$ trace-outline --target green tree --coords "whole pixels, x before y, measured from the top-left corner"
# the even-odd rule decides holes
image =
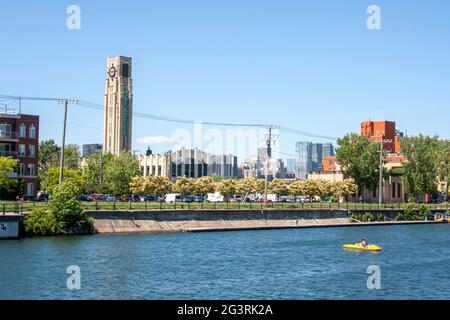
[[[45,175],[41,176],[41,181],[43,190],[47,192],[53,193],[56,188],[58,187],[59,183],[60,167],[52,167],[47,170]],[[77,187],[80,192],[84,192],[85,179],[80,170],[75,170],[64,168],[64,179],[70,179]]]
[[[196,188],[194,180],[191,178],[186,177],[182,176],[183,177],[178,177],[173,187],[174,192],[178,193],[183,196],[190,195],[191,195],[195,192]]]
[[[306,194],[305,191],[305,182],[300,180],[296,180],[289,185],[289,193],[291,196],[296,198],[297,197],[303,196]]]
[[[18,182],[18,180],[10,177],[15,173],[17,169],[18,161],[8,157],[0,157],[0,190],[4,190],[6,192],[10,190],[16,186]]]
[[[214,192],[215,188],[215,184],[214,180],[210,177],[208,176],[204,176],[194,181],[195,187],[195,194],[198,195],[205,196],[209,193],[210,193]]]
[[[85,159],[85,163],[83,169],[83,175],[85,179],[85,189],[87,193],[110,193],[109,184],[104,181],[106,181],[105,176],[106,168],[109,168],[113,157],[112,154],[108,154],[104,155],[100,153],[96,153],[91,155]]]
[[[155,195],[161,197],[171,192],[173,188],[173,184],[169,180],[168,178],[159,176],[149,176],[145,177],[134,177],[130,184],[130,189],[133,194],[140,195]]]
[[[64,162],[64,167],[72,170],[76,170],[80,168],[80,165],[81,155],[79,146],[75,144],[70,144],[65,147]]]
[[[355,134],[349,134],[337,140],[338,147],[336,151],[337,162],[341,165],[344,172],[354,179],[360,191],[364,190],[364,188],[371,190],[376,190],[379,183],[379,156],[379,144],[373,142],[366,136]]]
[[[41,142],[39,148],[39,165],[40,171],[45,171],[50,167],[57,166],[59,162],[59,155],[60,149],[52,138],[51,140],[46,140]]]
[[[105,181],[108,185],[108,189],[113,193],[117,195],[125,195],[130,193],[130,183],[133,178],[141,175],[139,163],[135,156],[128,152],[124,152],[117,156],[113,156],[108,166],[105,167]]]
[[[225,199],[227,202],[230,198],[230,197],[236,194],[237,180],[233,179],[227,179],[223,180],[218,183],[216,191],[220,193]]]
[[[70,231],[90,221],[83,212],[80,202],[78,201],[79,189],[76,183],[75,183],[70,179],[66,179],[62,184],[56,187],[49,201],[49,214],[53,215],[55,219],[59,229],[65,232]]]
[[[438,175],[440,182],[444,184],[445,189],[444,191],[447,197],[449,195],[450,179],[450,140],[442,140],[444,141],[440,141],[440,145],[438,151]]]
[[[273,179],[269,185],[269,192],[275,194],[279,200],[281,196],[285,196],[289,194],[289,189],[287,185],[283,180],[279,179]]]
[[[30,212],[26,217],[24,221],[24,225],[25,231],[29,234],[39,236],[48,236],[57,234],[59,231],[59,227],[54,215],[44,210],[39,208],[40,209],[35,209]]]
[[[408,160],[404,164],[404,168],[405,172],[403,176],[404,181],[408,188],[410,193],[410,201],[412,202],[416,200],[420,194],[426,193],[430,193],[437,190],[437,184],[440,158],[440,143],[438,137],[432,137],[420,135],[416,137],[406,137],[401,139],[401,150]]]

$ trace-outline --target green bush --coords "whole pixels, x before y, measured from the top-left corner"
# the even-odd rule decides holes
[[[54,216],[60,230],[64,232],[73,231],[74,229],[90,223],[90,221],[84,213],[82,209],[81,204],[78,198],[79,189],[76,183],[68,179],[55,189],[49,202],[49,212]]]
[[[51,214],[42,209],[35,209],[24,219],[24,227],[26,232],[33,235],[42,236],[47,236],[54,235],[58,233],[58,224],[53,214]]]

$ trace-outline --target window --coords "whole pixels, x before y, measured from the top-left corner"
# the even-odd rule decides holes
[[[403,197],[401,195],[401,183],[400,182],[397,184],[398,190],[397,194],[399,198]]]
[[[26,126],[23,124],[22,123],[19,127],[19,137],[21,138],[25,138],[26,134]]]
[[[11,138],[11,126],[12,125],[4,123],[6,124],[0,124],[0,137],[9,138]]]
[[[34,125],[32,125],[29,129],[29,138],[34,139],[36,138],[36,129]]]
[[[19,169],[19,176],[24,176],[25,174],[25,164],[21,163],[20,162]]]
[[[28,176],[34,176],[35,174],[35,169],[34,164],[28,164]]]
[[[373,192],[373,196],[374,198],[377,197],[377,189],[374,189]]]
[[[396,184],[394,181],[392,184],[392,198],[396,198]]]
[[[18,153],[19,157],[24,157],[25,155],[25,145],[23,144],[19,144],[19,148]]]
[[[33,196],[34,194],[34,183],[27,183],[27,195],[29,196]]]
[[[29,147],[29,156],[31,157],[35,157],[35,145],[31,145],[27,146]]]

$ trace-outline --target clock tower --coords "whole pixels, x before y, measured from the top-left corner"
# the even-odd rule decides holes
[[[109,58],[107,62],[106,83],[104,102],[104,127],[103,152],[118,155],[122,152],[127,151],[131,151],[132,143],[132,123],[133,103],[132,68],[132,61],[131,57],[116,56]]]

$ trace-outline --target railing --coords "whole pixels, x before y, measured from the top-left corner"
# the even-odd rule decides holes
[[[243,203],[239,202],[218,202],[212,203],[208,202],[200,203],[187,203],[181,202],[171,203],[149,202],[82,202],[83,209],[88,210],[106,210],[110,211],[127,210],[145,211],[156,210],[253,210],[281,209],[289,210],[293,209],[300,210],[345,210],[352,211],[356,210],[360,211],[389,210],[403,210],[409,205],[405,203],[388,203],[380,205],[376,203],[330,203],[324,202],[302,203],[297,203],[279,202],[273,203],[247,202]],[[29,212],[35,209],[48,209],[48,203],[45,202],[11,201],[0,202],[0,214]],[[441,210],[450,211],[450,202],[438,204],[425,204],[431,210]],[[415,204],[416,209],[420,208],[423,204]]]
[[[7,131],[3,130],[0,130],[0,139],[17,140],[18,138],[18,133],[16,132]]]
[[[0,156],[3,157],[11,157],[16,158],[18,154],[16,153],[18,152],[6,151],[0,151]]]

